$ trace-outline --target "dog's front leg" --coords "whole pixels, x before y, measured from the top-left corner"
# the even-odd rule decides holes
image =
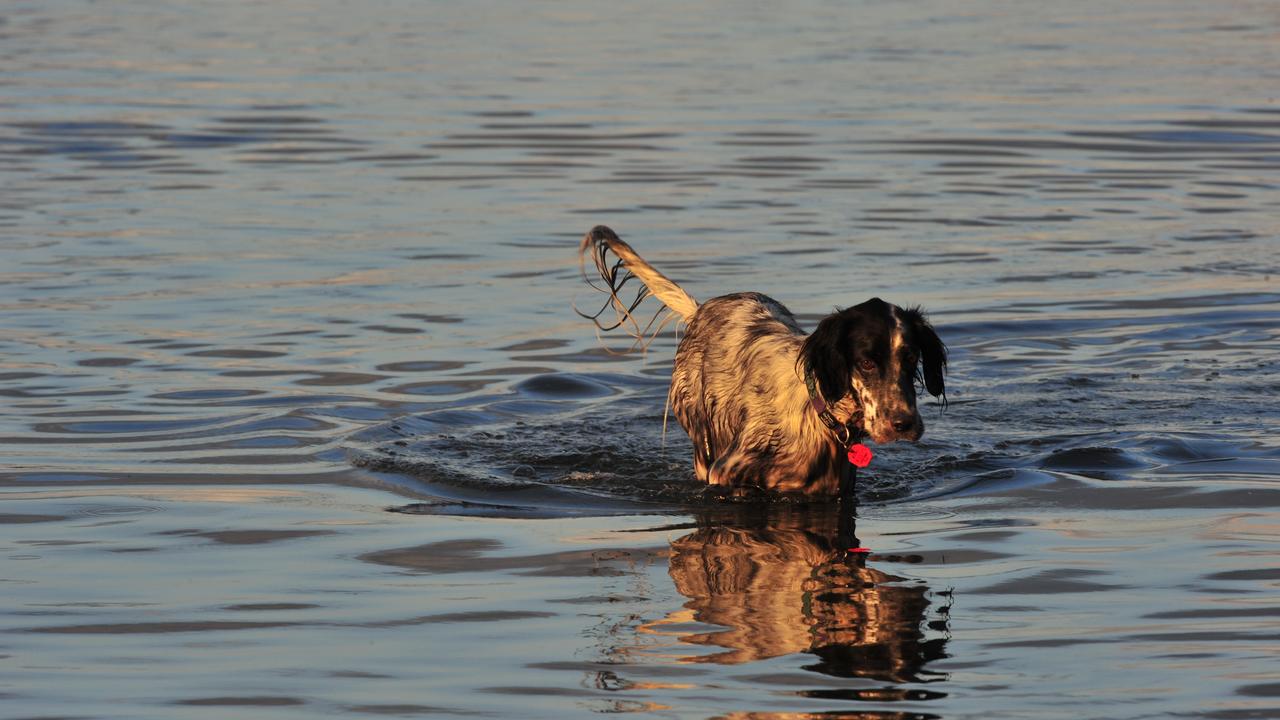
[[[716,460],[709,471],[707,480],[709,484],[730,487],[744,486],[744,472],[753,467],[755,460],[755,454],[740,448],[736,443]]]

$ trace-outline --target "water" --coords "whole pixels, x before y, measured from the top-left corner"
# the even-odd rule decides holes
[[[1280,144],[1275,7],[1266,3],[805,3],[779,8],[735,4],[223,3],[196,6],[58,1],[8,4],[0,15],[0,307],[0,545],[3,549],[0,685],[5,717],[585,716],[602,712],[695,718],[1270,717],[1280,715],[1277,639],[1280,295],[1275,231]],[[953,353],[947,407],[923,406],[928,432],[920,445],[884,447],[862,485],[856,536],[869,558],[843,556],[849,537],[828,507],[715,503],[689,482],[689,444],[662,406],[675,336],[663,335],[643,354],[614,354],[571,309],[597,301],[577,277],[575,243],[595,223],[607,223],[698,298],[755,289],[782,300],[806,323],[871,296],[925,306]]]

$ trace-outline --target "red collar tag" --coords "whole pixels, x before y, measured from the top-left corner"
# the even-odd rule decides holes
[[[868,447],[861,443],[857,443],[850,446],[848,452],[848,461],[856,467],[861,468],[867,467],[873,459],[873,453]]]

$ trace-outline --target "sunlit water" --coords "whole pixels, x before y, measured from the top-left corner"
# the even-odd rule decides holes
[[[580,716],[618,711],[661,718],[1280,717],[1277,542],[1280,537],[1280,256],[1275,229],[1280,206],[1280,14],[1271,3],[814,3],[788,4],[246,3],[12,3],[0,11],[0,395],[1,701],[6,717]],[[859,522],[842,529],[832,508],[716,503],[691,481],[689,442],[663,408],[675,335],[629,355],[623,338],[598,338],[573,309],[598,302],[577,276],[576,242],[594,224],[607,223],[698,298],[755,289],[782,300],[807,323],[872,296],[926,308],[952,352],[947,409],[927,403],[921,444],[884,447],[861,481]]]

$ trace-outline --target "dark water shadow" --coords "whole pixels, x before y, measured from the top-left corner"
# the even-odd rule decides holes
[[[463,403],[442,402],[437,410],[398,419],[357,434],[348,449],[352,463],[372,472],[395,490],[419,498],[421,502],[396,509],[401,512],[519,517],[551,517],[676,511],[698,500],[705,488],[693,482],[687,441],[678,425],[672,424],[665,440],[662,434],[662,381],[607,373],[556,373],[531,376],[514,384],[509,391],[474,397]]]
[[[737,506],[826,506],[831,499],[789,496],[746,489],[726,493],[694,479],[689,441],[674,420],[669,420],[664,434],[660,385],[629,394],[621,392],[604,403],[548,400],[534,396],[548,388],[580,386],[597,395],[600,387],[624,388],[621,383],[647,382],[600,375],[592,383],[576,377],[541,376],[507,394],[483,396],[472,403],[399,419],[360,433],[348,449],[348,458],[389,489],[418,501],[394,509],[409,513],[526,517],[693,512]],[[980,444],[944,426],[953,421],[959,429],[990,407],[954,408],[937,423],[945,428],[918,444],[881,447],[873,467],[859,473],[857,496],[865,505],[884,506],[977,495],[1019,496],[1043,490],[1053,502],[1089,507],[1125,506],[1247,507],[1260,500],[1280,502],[1271,489],[1235,487],[1236,480],[1273,475],[1280,466],[1279,449],[1243,438],[1232,440],[1208,433],[1079,428],[983,437]],[[1080,383],[1062,383],[1061,394],[1080,393]]]

